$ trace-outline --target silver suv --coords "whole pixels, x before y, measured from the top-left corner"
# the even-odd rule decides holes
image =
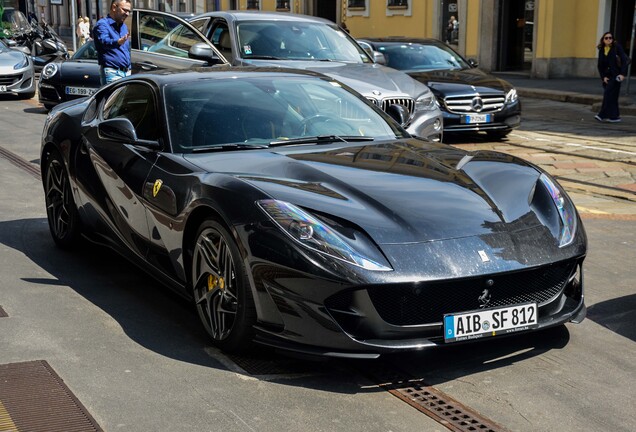
[[[255,11],[220,11],[201,14],[188,20],[210,40],[227,61],[236,66],[274,66],[312,70],[332,77],[351,87],[386,111],[390,106],[399,105],[403,107],[403,126],[413,135],[434,140],[442,140],[442,115],[431,89],[402,72],[374,63],[371,57],[350,36],[331,21],[309,16],[284,13],[271,13]]]

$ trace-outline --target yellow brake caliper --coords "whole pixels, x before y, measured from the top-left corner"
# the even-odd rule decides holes
[[[225,283],[224,278],[215,276],[215,275],[210,274],[209,276],[208,274],[207,285],[207,290],[210,291],[218,287],[220,290],[224,290],[225,286]]]

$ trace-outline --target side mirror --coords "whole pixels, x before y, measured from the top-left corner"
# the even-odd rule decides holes
[[[388,107],[386,113],[392,118],[397,121],[400,125],[404,125],[409,119],[409,114],[408,110],[405,106],[398,104],[393,104]]]
[[[124,143],[128,143],[153,149],[158,149],[162,146],[156,141],[139,140],[134,127],[130,120],[126,118],[121,117],[119,118],[109,119],[104,121],[98,125],[98,137],[118,141]]]
[[[213,49],[208,45],[202,42],[193,45],[190,49],[188,53],[189,58],[205,61],[210,66],[222,63],[222,61],[217,55]]]
[[[479,63],[476,60],[472,59],[468,59],[468,63],[471,67],[475,68],[478,67]]]
[[[375,63],[383,65],[386,65],[386,60],[384,54],[377,51],[373,51],[373,53],[372,57]]]

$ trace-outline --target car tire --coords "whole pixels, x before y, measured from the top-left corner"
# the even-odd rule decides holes
[[[73,197],[70,180],[64,163],[60,154],[56,151],[49,152],[44,162],[43,179],[47,217],[50,231],[53,239],[57,246],[63,249],[71,249],[77,245],[81,236],[81,228],[79,214]]]
[[[215,345],[227,352],[243,352],[251,348],[254,332],[253,326],[256,321],[256,312],[247,274],[237,244],[226,228],[213,219],[207,219],[200,225],[191,250],[191,284],[196,308],[202,323]]]
[[[511,132],[510,130],[506,130],[502,131],[486,131],[488,137],[492,139],[499,140],[506,138]]]

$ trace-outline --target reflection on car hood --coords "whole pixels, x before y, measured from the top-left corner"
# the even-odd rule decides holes
[[[365,145],[342,145],[299,147],[284,147],[268,150],[244,151],[238,158],[236,153],[222,153],[186,155],[187,159],[204,170],[224,173],[238,177],[264,192],[269,197],[290,202],[308,209],[355,222],[380,244],[422,242],[527,229],[540,223],[530,209],[528,199],[540,174],[535,169],[512,156],[490,152],[467,153],[447,146],[411,139]]]
[[[248,63],[255,66],[267,66],[309,70],[327,75],[349,86],[365,96],[379,98],[383,98],[407,95],[416,98],[429,91],[424,85],[412,79],[405,73],[377,64],[372,64],[320,61],[293,61],[281,60],[271,61],[253,60]],[[380,91],[381,95],[374,94],[374,91]]]
[[[461,70],[415,71],[408,71],[407,74],[416,80],[430,87],[436,93],[443,93],[444,95],[459,94],[466,94],[466,85],[472,86],[471,92],[476,92],[482,94],[493,94],[493,92],[499,92],[506,93],[514,87],[509,83],[492,75],[487,74],[479,69],[467,69]]]

